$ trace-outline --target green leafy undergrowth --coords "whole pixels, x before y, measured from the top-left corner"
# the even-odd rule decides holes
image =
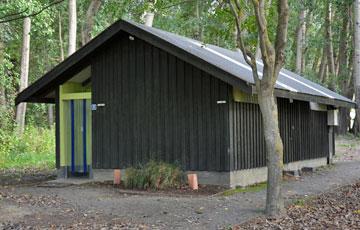
[[[125,171],[125,177],[124,184],[126,188],[137,189],[161,189],[178,188],[183,184],[184,180],[184,172],[176,165],[163,162],[150,161],[146,164],[135,168],[133,167],[127,168]]]
[[[311,196],[306,195],[304,196],[293,200],[292,204],[295,206],[302,207],[309,206],[311,202],[312,201],[317,197]]]
[[[231,196],[238,193],[251,192],[258,192],[263,190],[267,188],[267,184],[264,182],[265,183],[261,183],[245,187],[238,187],[234,189],[230,189],[223,192],[221,195],[226,196]]]
[[[22,135],[19,135],[15,132],[10,132],[0,131],[0,169],[24,169],[28,168],[45,169],[53,169],[55,166],[55,137],[54,130],[44,128],[28,127]]]

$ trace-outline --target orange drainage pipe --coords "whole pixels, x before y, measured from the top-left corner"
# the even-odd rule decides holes
[[[189,187],[194,190],[198,190],[198,181],[197,174],[189,174],[187,175],[188,179]]]
[[[114,179],[113,181],[114,185],[120,185],[121,181],[121,170],[119,169],[115,169],[114,172]]]

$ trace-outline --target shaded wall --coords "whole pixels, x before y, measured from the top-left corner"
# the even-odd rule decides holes
[[[93,111],[93,168],[121,168],[146,162],[150,159],[178,162],[185,170],[195,170],[224,171],[229,170],[229,162],[228,145],[229,141],[228,124],[228,104],[217,104],[218,100],[228,100],[230,86],[223,82],[163,51],[138,39],[131,41],[127,35],[118,36],[110,47],[105,47],[93,57],[92,66],[92,97],[93,103],[104,103],[106,107],[98,107],[97,111]]]
[[[278,99],[279,120],[280,132],[284,146],[284,162],[286,163],[316,158],[327,157],[329,152],[329,145],[327,119],[327,112],[311,111],[308,102],[296,101],[290,104],[289,99]],[[230,116],[230,130],[231,136],[230,140],[231,156],[232,162],[230,166],[231,170],[247,169],[257,167],[262,167],[266,166],[266,161],[265,144],[263,134],[262,121],[260,109],[257,104],[244,103],[240,103],[232,101],[230,104],[231,115]]]
[[[266,165],[261,115],[258,105],[254,104],[234,102],[232,98],[232,87],[218,79],[167,53],[137,38],[133,42],[125,33],[115,38],[109,46],[103,48],[92,57],[92,99],[94,104],[104,103],[106,107],[99,107],[93,113],[93,168],[123,168],[144,163],[151,159],[178,163],[186,170],[225,171],[261,167]],[[311,111],[308,102],[295,101],[291,104],[288,99],[279,99],[280,128],[284,143],[285,163],[289,162],[328,156],[328,132],[326,112]],[[216,102],[225,100],[225,105]]]

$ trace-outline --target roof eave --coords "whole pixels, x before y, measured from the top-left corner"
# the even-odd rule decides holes
[[[297,93],[279,89],[275,89],[275,96],[278,97],[287,98],[297,100],[313,102],[329,105],[331,105],[337,107],[356,108],[356,103],[352,102],[335,99],[328,98],[324,97],[307,94],[297,92]]]

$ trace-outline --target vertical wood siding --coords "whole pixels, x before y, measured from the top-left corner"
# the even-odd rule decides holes
[[[93,103],[105,103],[105,107],[99,107],[93,113],[93,168],[122,168],[144,163],[151,159],[178,163],[187,170],[229,171],[229,156],[228,151],[229,141],[228,122],[229,116],[229,104],[217,104],[218,100],[228,100],[231,87],[220,80],[167,53],[136,38],[134,41],[129,40],[128,36],[123,34],[115,39],[111,46],[105,47],[94,56],[92,62],[92,97]]]
[[[226,171],[266,166],[266,161],[261,114],[257,104],[237,103],[232,100],[232,87],[218,79],[171,55],[137,38],[133,41],[129,40],[128,35],[122,34],[115,38],[109,46],[103,48],[92,57],[92,103],[104,103],[106,107],[98,107],[97,111],[93,111],[93,168],[122,168],[143,164],[151,159],[177,163],[187,170]],[[279,108],[280,130],[284,145],[284,163],[327,156],[329,149],[327,118],[326,112],[311,111],[308,102],[295,101],[291,103],[286,99],[278,99]],[[226,100],[227,104],[217,104],[217,100]]]
[[[280,132],[284,145],[284,161],[285,163],[328,156],[329,147],[327,120],[327,113],[314,111],[311,110],[308,102],[295,101],[291,104],[288,99],[278,99],[279,119]],[[233,135],[230,145],[233,160],[230,166],[231,170],[249,169],[250,168],[266,166],[266,157],[261,114],[258,104],[232,102],[230,105],[230,111],[234,114],[232,120],[230,120],[230,131]]]

